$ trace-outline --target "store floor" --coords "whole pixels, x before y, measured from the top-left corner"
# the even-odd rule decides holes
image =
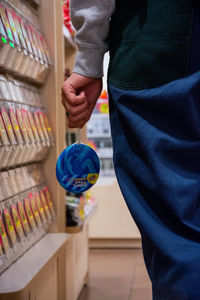
[[[90,252],[89,259],[90,269],[89,284],[84,287],[78,300],[152,300],[151,291],[151,285],[148,277],[146,271],[143,260],[142,251],[139,249],[92,249]]]

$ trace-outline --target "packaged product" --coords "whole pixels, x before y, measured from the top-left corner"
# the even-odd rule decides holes
[[[24,206],[27,217],[28,220],[31,227],[33,231],[35,231],[37,227],[36,226],[35,220],[30,206],[29,200],[26,197],[24,200]]]
[[[22,239],[25,237],[22,225],[18,212],[16,205],[12,204],[11,207],[11,213],[13,220],[13,224],[14,222],[15,229],[19,238]]]
[[[41,191],[39,192],[41,201],[44,208],[44,211],[48,220],[50,221],[51,220],[51,216],[49,208],[47,204],[46,198],[45,197],[44,192],[43,190],[39,190]]]
[[[21,201],[20,200],[17,204],[17,206],[21,222],[24,230],[27,236],[28,235],[30,234],[30,229],[27,218],[24,208],[24,207]]]
[[[43,190],[46,198],[47,202],[48,205],[52,216],[54,217],[56,215],[55,212],[54,206],[50,195],[49,189],[45,186]]]
[[[17,241],[16,231],[15,230],[12,218],[11,217],[10,213],[8,209],[4,209],[3,212],[5,223],[8,235],[12,244],[14,245]]]
[[[37,207],[42,221],[42,223],[46,223],[47,221],[46,214],[45,216],[43,205],[42,205],[40,197],[38,193],[36,193],[34,194]]]
[[[34,196],[33,193],[29,193],[28,195],[29,201],[30,199],[30,204],[33,214],[35,218],[35,220],[38,226],[41,226],[42,224],[38,209],[37,208],[36,201]]]
[[[4,252],[6,252],[10,247],[10,246],[7,234],[5,228],[2,217],[1,212],[0,214],[0,242],[2,249],[3,247]]]

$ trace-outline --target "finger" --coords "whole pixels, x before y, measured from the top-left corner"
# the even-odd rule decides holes
[[[68,110],[68,109],[66,105],[66,103],[63,97],[61,97],[61,102],[64,107],[67,112]]]
[[[71,113],[69,114],[69,118],[68,118],[70,122],[75,123],[77,123],[82,120],[88,120],[88,119],[90,116],[91,115],[90,110],[84,110],[86,111],[82,111],[80,114],[76,115],[71,115]]]
[[[62,94],[63,98],[67,101],[66,102],[73,106],[75,106],[81,104],[85,101],[86,101],[86,96],[84,91],[81,91],[79,94],[77,91],[70,89],[62,88]]]
[[[81,128],[86,124],[87,120],[86,119],[80,120],[76,122],[73,122],[68,119],[67,124],[68,127],[71,128]]]
[[[83,113],[84,112],[86,112],[89,107],[88,103],[86,100],[84,103],[76,106],[71,106],[67,103],[65,101],[65,107],[66,111],[68,111],[72,117],[75,117]]]
[[[91,114],[89,115],[88,115],[83,119],[74,120],[68,119],[67,126],[70,128],[81,128],[87,123],[90,118]]]

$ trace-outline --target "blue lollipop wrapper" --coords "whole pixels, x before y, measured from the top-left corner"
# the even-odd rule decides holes
[[[64,150],[60,155],[57,161],[56,168],[56,173],[57,179],[60,185],[65,189],[70,192],[75,193],[80,193],[85,191],[92,187],[96,182],[99,176],[100,166],[99,158],[94,150],[90,147],[84,144],[80,143],[75,143]]]

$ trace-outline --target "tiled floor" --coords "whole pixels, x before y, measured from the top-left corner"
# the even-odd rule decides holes
[[[137,249],[94,249],[90,251],[90,278],[88,286],[84,287],[78,300],[152,300],[151,291],[151,286],[144,264],[141,250]]]

